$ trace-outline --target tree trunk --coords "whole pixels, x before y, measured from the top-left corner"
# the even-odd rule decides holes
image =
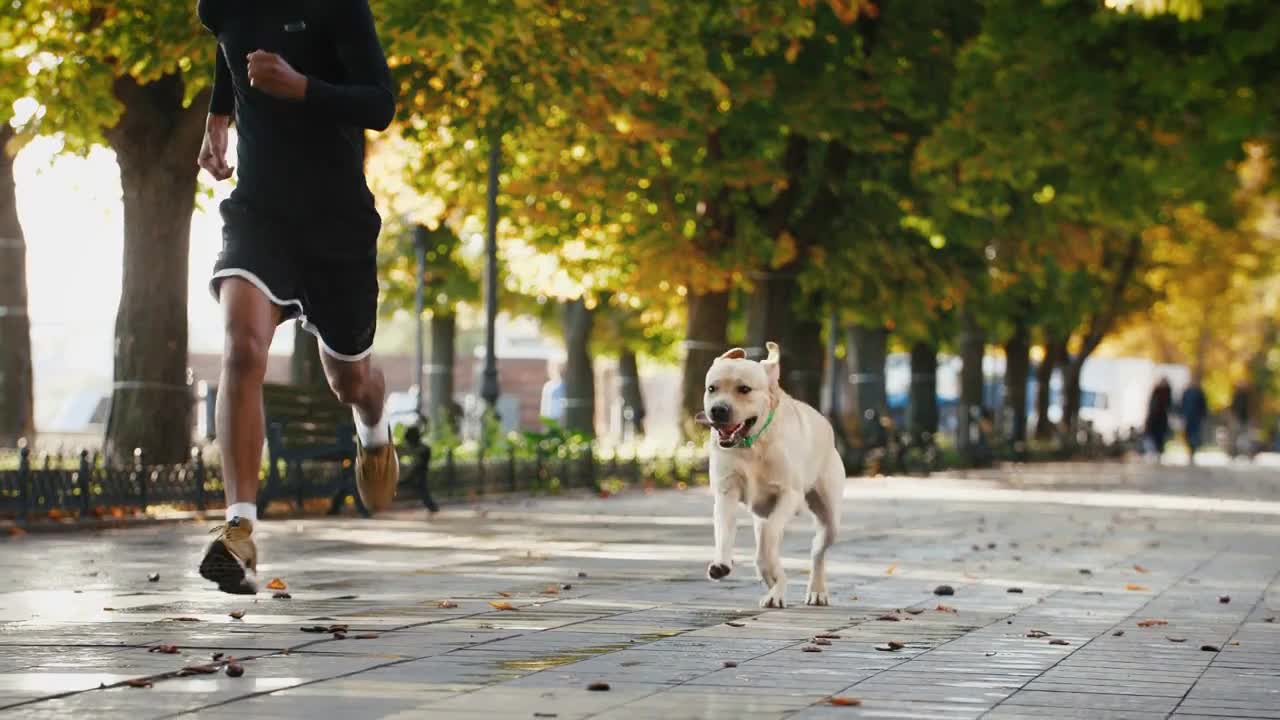
[[[589,346],[594,316],[593,311],[588,309],[583,298],[562,304],[562,321],[566,351],[566,362],[564,371],[565,409],[565,427],[571,431],[594,435],[594,372]]]
[[[319,346],[317,337],[304,329],[299,321],[295,321],[293,346],[290,361],[290,383],[296,386],[315,389],[327,389],[328,385],[319,353]]]
[[[32,361],[27,296],[25,239],[16,207],[16,187],[13,168],[16,152],[11,154],[10,147],[16,133],[7,122],[0,122],[0,446],[11,447],[21,438],[31,438],[34,434],[34,399]]]
[[[439,312],[433,312],[430,318],[430,362],[427,369],[428,405],[428,414],[434,432],[441,432],[447,427],[455,435],[459,430],[458,424],[460,420],[454,406],[454,384],[456,333],[456,315]]]
[[[1048,337],[1046,341],[1044,357],[1037,371],[1036,421],[1035,432],[1035,437],[1040,440],[1048,440],[1052,438],[1054,433],[1054,426],[1049,416],[1049,411],[1051,403],[1051,385],[1053,374],[1057,369],[1065,352],[1065,340],[1055,337]]]
[[[962,316],[962,330],[960,340],[960,347],[962,363],[960,382],[960,404],[958,414],[958,447],[967,454],[971,447],[971,427],[980,418],[983,409],[984,373],[983,366],[986,338],[985,331],[971,312],[965,312]]]
[[[851,413],[856,425],[853,429],[853,437],[864,446],[878,445],[883,439],[880,420],[888,415],[886,378],[887,346],[888,332],[886,328],[854,325],[847,329],[849,379],[853,389]]]
[[[911,378],[909,400],[908,429],[915,438],[927,434],[937,434],[939,415],[938,409],[936,380],[938,364],[936,346],[929,342],[918,342],[912,345],[910,352],[910,364]]]
[[[187,323],[188,253],[197,174],[195,159],[201,144],[208,90],[197,96],[187,108],[183,106],[184,86],[179,76],[171,75],[141,86],[128,77],[116,80],[115,91],[125,110],[118,124],[105,133],[120,166],[124,214],[123,284],[115,328],[114,385],[104,447],[107,458],[118,465],[132,462],[134,448],[142,448],[147,463],[180,463],[188,457],[192,424],[192,398],[187,375],[188,331]]]
[[[1006,342],[1004,347],[1006,358],[1005,385],[1006,408],[1009,418],[1004,424],[1007,429],[1009,442],[1018,445],[1025,443],[1027,436],[1027,386],[1030,373],[1030,332],[1025,319],[1015,319],[1015,330]]]
[[[693,424],[693,417],[703,409],[704,383],[706,373],[716,357],[728,350],[727,331],[729,319],[729,292],[712,292],[704,294],[688,294],[686,337],[684,343],[685,355],[683,363],[680,406],[682,415],[680,424],[686,438],[695,440],[706,436],[706,430]]]
[[[637,356],[633,350],[623,349],[620,355],[618,369],[619,394],[622,401],[623,423],[623,432],[624,438],[628,433],[628,426],[635,439],[643,438],[645,434],[644,419],[646,413],[638,368]]]
[[[812,313],[798,313],[794,306],[799,293],[797,277],[800,267],[798,263],[792,263],[777,271],[761,273],[756,280],[756,288],[749,298],[747,343],[758,358],[763,358],[766,341],[776,341],[781,349],[781,384],[783,389],[798,399],[815,407],[821,404],[823,358],[825,354],[821,337],[822,321]]]
[[[1068,443],[1074,443],[1078,424],[1079,412],[1082,401],[1081,379],[1083,366],[1087,360],[1085,353],[1080,353],[1070,359],[1066,366],[1064,373],[1064,379],[1062,425]]]

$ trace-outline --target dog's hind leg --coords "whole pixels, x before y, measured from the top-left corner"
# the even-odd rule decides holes
[[[811,548],[811,568],[805,604],[815,606],[826,606],[830,604],[830,597],[826,583],[825,555],[835,541],[839,530],[841,501],[845,472],[838,454],[833,449],[833,456],[814,488],[805,494],[805,500],[815,519],[815,533]]]
[[[759,603],[761,608],[785,608],[786,579],[781,558],[781,547],[787,522],[797,513],[804,499],[799,492],[787,490],[780,493],[768,517],[755,517],[756,555],[756,563],[760,578],[768,590]]]

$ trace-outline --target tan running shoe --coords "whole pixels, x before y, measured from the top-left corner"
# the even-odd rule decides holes
[[[357,454],[355,466],[357,489],[363,505],[371,514],[387,509],[394,499],[399,481],[399,459],[392,441],[380,447],[366,449],[357,438]]]
[[[256,578],[256,546],[251,536],[254,523],[245,518],[236,517],[210,531],[218,535],[207,548],[199,569],[201,576],[217,584],[223,592],[234,594],[253,594],[257,593]]]

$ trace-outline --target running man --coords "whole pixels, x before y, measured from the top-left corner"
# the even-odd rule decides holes
[[[294,318],[318,337],[324,369],[332,392],[353,410],[357,439],[356,477],[360,497],[371,513],[386,508],[394,498],[400,468],[383,413],[386,393],[383,375],[370,361],[377,307],[376,240],[382,224],[364,175],[364,132],[388,128],[396,110],[389,72],[367,0],[198,0],[199,21],[218,38],[216,70],[199,165],[220,181],[233,175],[226,159],[228,127],[234,114],[238,137],[238,185],[219,208],[223,219],[223,245],[209,287],[224,311],[225,342],[216,409],[216,426],[226,489],[226,524],[218,527],[199,569],[225,593],[256,593],[257,550],[253,538],[264,435],[262,392],[269,348],[277,325]]]

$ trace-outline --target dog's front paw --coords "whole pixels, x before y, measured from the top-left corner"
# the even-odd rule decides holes
[[[810,606],[830,606],[830,600],[829,593],[825,591],[810,591],[807,593],[806,604]]]
[[[732,571],[732,566],[728,564],[713,562],[707,567],[707,577],[711,580],[718,581],[729,575]]]
[[[779,583],[759,600],[759,607],[767,609],[785,609],[785,590],[783,585]]]

